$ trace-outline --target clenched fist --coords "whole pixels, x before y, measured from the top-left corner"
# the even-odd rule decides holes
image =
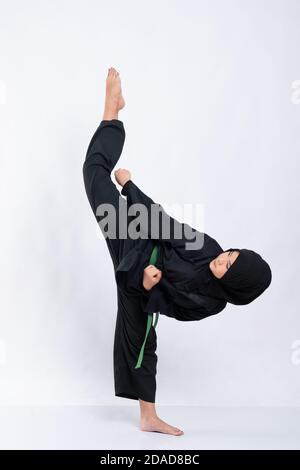
[[[143,285],[146,290],[150,290],[153,286],[159,282],[162,276],[162,272],[153,265],[149,265],[144,269],[143,280]]]
[[[126,169],[121,168],[119,169],[114,171],[115,178],[118,184],[119,184],[123,187],[127,181],[131,179],[131,175],[130,171]]]

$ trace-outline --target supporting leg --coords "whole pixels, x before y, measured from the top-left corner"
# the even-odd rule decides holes
[[[157,344],[157,338],[155,329],[151,327],[145,348],[143,362],[141,368],[135,368],[136,361],[145,333],[145,324],[147,317],[141,312],[140,301],[138,297],[128,296],[118,289],[118,309],[114,340],[114,367],[115,395],[119,397],[128,398],[138,400],[139,398],[153,403],[155,402],[156,386],[157,358],[156,352]]]

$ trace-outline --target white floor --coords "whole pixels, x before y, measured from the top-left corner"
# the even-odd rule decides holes
[[[162,419],[184,430],[185,434],[179,437],[156,433],[143,432],[139,430],[139,411],[137,406],[118,405],[114,406],[42,406],[38,407],[0,406],[0,449],[104,449],[108,450],[119,449],[264,449],[300,449],[300,408],[278,407],[233,407],[157,406],[157,412]]]

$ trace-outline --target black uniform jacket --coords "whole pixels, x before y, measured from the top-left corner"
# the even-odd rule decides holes
[[[220,312],[224,309],[227,304],[226,300],[200,294],[197,288],[202,276],[207,276],[208,263],[223,251],[217,241],[203,232],[199,232],[185,223],[181,223],[167,214],[161,205],[156,203],[142,191],[133,181],[129,179],[122,188],[121,194],[126,196],[128,208],[133,204],[139,203],[147,206],[149,217],[148,224],[141,228],[140,233],[143,233],[144,238],[139,238],[133,247],[120,262],[115,273],[117,286],[128,295],[136,295],[141,297],[141,307],[144,312],[152,313],[156,312],[183,321],[191,321],[200,320]],[[153,205],[160,208],[162,218],[169,221],[172,233],[177,229],[184,226],[191,230],[187,239],[182,229],[182,237],[176,239],[169,236],[169,239],[163,237],[161,230],[156,239],[150,238],[151,221],[150,216]],[[154,245],[158,245],[158,258],[155,266],[162,271],[161,280],[148,292],[143,286],[143,272],[145,267],[149,265],[149,259]],[[192,242],[191,232],[198,235],[202,239],[201,248],[193,249],[186,249],[186,241]]]

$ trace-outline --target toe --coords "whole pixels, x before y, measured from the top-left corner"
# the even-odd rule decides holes
[[[176,429],[176,433],[180,434],[184,433],[183,432],[181,429],[177,428]]]

